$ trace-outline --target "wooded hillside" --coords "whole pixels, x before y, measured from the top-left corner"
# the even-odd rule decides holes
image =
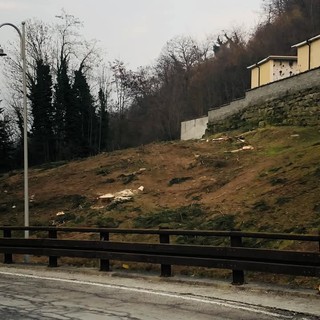
[[[97,154],[101,152],[141,145],[154,141],[167,141],[179,138],[181,121],[202,116],[211,108],[243,96],[249,85],[250,75],[246,67],[269,55],[284,55],[295,54],[290,46],[320,33],[320,0],[263,0],[262,5],[262,19],[249,37],[244,30],[231,30],[216,36],[214,41],[200,43],[188,36],[178,36],[167,42],[155,63],[134,71],[128,69],[123,61],[115,61],[104,64],[95,43],[84,41],[80,34],[79,24],[76,18],[67,14],[62,15],[60,25],[50,26],[40,21],[28,21],[28,63],[29,135],[29,153],[31,165],[55,161],[65,160]],[[3,110],[5,105],[3,100],[0,111],[0,148],[1,172],[20,166],[22,162],[22,124],[20,80],[16,75],[21,73],[18,51],[13,48],[13,55],[9,61],[7,71],[10,80],[11,100],[7,101],[6,115]]]

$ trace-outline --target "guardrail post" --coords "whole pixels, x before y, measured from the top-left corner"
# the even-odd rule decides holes
[[[171,277],[172,275],[171,265],[163,264],[161,264],[161,277]],[[170,243],[170,238],[169,234],[161,234],[160,232],[159,237],[160,243]]]
[[[110,271],[110,261],[106,259],[100,259],[100,271]],[[100,240],[103,241],[109,241],[109,232],[100,232]]]
[[[57,259],[58,261],[58,257],[56,256],[49,256],[49,262],[48,267],[56,267],[58,266]],[[48,237],[51,239],[57,239],[57,230],[55,229],[50,229],[48,233]]]
[[[244,279],[244,271],[242,270],[232,270],[232,284],[235,285],[240,285],[244,284],[245,280]],[[240,236],[231,235],[230,237],[231,241],[231,247],[242,247],[242,237]]]
[[[4,263],[7,264],[12,264],[13,262],[13,258],[11,253],[5,253],[4,256]],[[11,229],[4,229],[3,232],[3,237],[6,238],[11,238]]]

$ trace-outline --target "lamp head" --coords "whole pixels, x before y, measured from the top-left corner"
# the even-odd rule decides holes
[[[0,48],[0,57],[8,55],[2,50],[4,49]]]

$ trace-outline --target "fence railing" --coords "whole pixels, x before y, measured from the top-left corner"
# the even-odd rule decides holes
[[[233,284],[244,284],[244,271],[254,271],[315,277],[320,275],[320,235],[307,235],[268,233],[252,233],[236,231],[223,231],[152,229],[123,229],[101,228],[35,227],[2,226],[3,236],[0,240],[0,253],[4,253],[4,264],[13,263],[13,254],[23,254],[49,257],[49,267],[58,267],[58,257],[77,257],[100,260],[100,271],[110,271],[110,260],[141,262],[161,265],[161,276],[168,277],[172,275],[172,265],[197,266],[211,268],[231,269]],[[259,239],[303,241],[315,243],[315,251],[295,251],[245,247],[244,238]],[[172,243],[172,236],[225,238],[229,240],[229,246],[222,246]],[[116,234],[129,235],[153,235],[159,238],[158,243],[123,241],[113,241],[111,236]],[[99,235],[99,240],[78,240],[61,238],[61,234],[86,233]],[[25,239],[18,232],[24,230],[31,230],[31,238]],[[33,232],[37,233],[41,232],[41,238],[32,235]],[[47,237],[43,236],[43,232],[47,232]]]

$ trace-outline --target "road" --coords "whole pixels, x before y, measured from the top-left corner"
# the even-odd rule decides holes
[[[222,289],[187,283],[178,283],[166,282],[154,279],[112,277],[102,273],[88,274],[75,273],[57,270],[34,269],[30,270],[0,267],[0,319],[11,320],[51,319],[66,320],[86,319],[91,320],[109,319],[114,320],[159,320],[167,319],[174,320],[251,319],[258,319],[262,320],[271,319],[320,319],[316,315],[317,311],[313,310],[314,316],[269,307],[262,307],[260,301],[253,303],[250,292],[241,294],[247,302],[239,301],[235,298],[241,291],[230,293]],[[307,305],[308,310],[313,309]],[[227,294],[231,298],[227,300]]]

